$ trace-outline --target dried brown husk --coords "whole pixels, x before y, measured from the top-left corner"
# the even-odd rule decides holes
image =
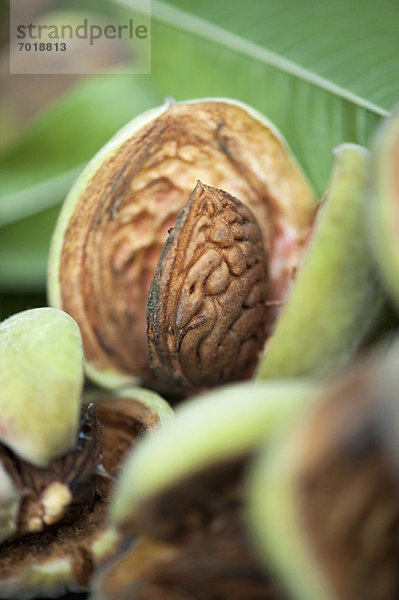
[[[298,471],[295,485],[298,493],[298,506],[303,522],[304,532],[336,598],[351,600],[362,598],[369,600],[386,600],[397,597],[399,593],[399,490],[396,471],[398,465],[393,465],[383,439],[384,405],[382,389],[378,384],[378,371],[376,365],[370,362],[358,367],[331,391],[315,413],[303,433],[303,445],[298,450]]]
[[[133,597],[138,600],[156,600],[166,597],[171,600],[183,600],[188,597],[200,600],[216,600],[223,597],[233,600],[277,600],[283,597],[278,585],[264,570],[260,564],[241,513],[243,475],[250,455],[232,457],[208,467],[142,502],[135,512],[137,516],[125,529],[125,533],[140,532],[142,536],[137,543],[96,577],[93,586],[95,600],[127,600]]]
[[[50,300],[53,305],[60,306],[75,318],[81,328],[89,377],[111,385],[136,378],[151,377],[146,338],[146,312],[149,289],[168,231],[187,202],[198,179],[209,185],[226,191],[249,206],[259,223],[270,262],[270,298],[278,304],[288,287],[298,265],[304,235],[312,213],[314,202],[312,191],[277,133],[258,113],[234,101],[205,100],[185,103],[172,103],[152,115],[134,121],[94,159],[71,192],[54,235],[50,263]]]
[[[39,468],[20,458],[4,445],[0,445],[0,460],[2,464],[20,495],[21,501],[18,518],[18,527],[13,537],[19,537],[45,529],[54,522],[70,522],[75,520],[82,511],[82,507],[91,506],[94,496],[97,478],[97,471],[101,463],[100,432],[100,426],[96,416],[95,406],[91,404],[83,408],[81,414],[81,420],[76,448],[62,456],[52,461],[48,468]],[[53,492],[58,496],[62,493],[65,497],[65,505],[64,510],[60,510],[58,515],[52,513],[45,505],[45,497],[55,484],[60,490]]]
[[[106,508],[113,483],[125,455],[145,434],[159,425],[159,418],[156,412],[135,398],[97,395],[94,402],[84,408],[76,449],[52,462],[48,469],[41,469],[17,458],[5,447],[1,448],[0,457],[17,488],[22,491],[22,502],[19,513],[18,530],[14,536],[0,545],[0,598],[34,597],[42,595],[58,597],[68,590],[87,589],[89,579],[97,566],[123,547],[122,538],[107,522]],[[58,520],[48,524],[43,522],[43,491],[55,481],[64,484],[72,492],[72,501]],[[42,519],[40,530],[33,531],[38,520]]]
[[[362,360],[326,383],[311,406],[296,423],[260,452],[253,466],[248,481],[247,500],[247,516],[254,540],[267,570],[271,570],[292,597],[298,600],[391,600],[399,595],[399,484],[398,473],[399,447],[397,435],[399,419],[397,396],[398,382],[398,345],[393,353],[385,348],[381,353]]]

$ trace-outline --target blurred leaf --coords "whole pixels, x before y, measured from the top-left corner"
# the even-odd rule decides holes
[[[85,164],[100,147],[123,125],[134,116],[150,106],[160,103],[162,98],[151,85],[148,77],[111,75],[104,75],[85,80],[45,109],[13,146],[0,157],[0,225],[12,222],[61,202],[74,179]]]
[[[0,156],[0,290],[20,292],[44,291],[49,244],[61,203],[79,172],[100,147],[125,123],[147,108],[160,103],[163,98],[152,86],[149,77],[137,76],[104,75],[90,78],[78,84],[43,111],[12,147]],[[22,302],[16,303],[16,310]]]
[[[58,205],[9,225],[0,230],[0,291],[16,292],[25,290],[38,292],[44,290],[44,285],[46,274],[46,265],[49,243],[60,207]]]
[[[270,118],[281,130],[320,195],[324,192],[332,162],[331,149],[343,142],[354,142],[366,145],[378,122],[395,99],[399,99],[399,81],[395,74],[399,71],[399,52],[393,51],[398,48],[399,10],[390,0],[385,0],[377,6],[374,0],[338,0],[334,3],[324,0],[285,0],[282,4],[269,0],[205,0],[195,3],[173,0],[166,2],[152,0],[152,77],[164,93],[178,100],[206,96],[229,96],[248,102]],[[130,4],[131,0],[115,0],[122,4]]]
[[[163,96],[172,96],[177,100],[209,96],[234,97],[252,105],[269,117],[281,130],[320,195],[324,192],[332,162],[331,148],[345,141],[368,145],[370,136],[380,119],[399,97],[399,54],[398,50],[399,8],[394,0],[301,0],[288,0],[278,3],[273,0],[202,0],[193,4],[183,0],[152,0],[152,76],[96,77],[77,87],[43,114],[14,148],[0,159],[0,178],[4,181],[0,197],[0,222],[15,220],[39,210],[44,212],[0,231],[0,265],[7,256],[7,266],[1,266],[0,286],[44,287],[45,263],[53,213],[42,210],[61,200],[77,172],[114,131],[139,112],[160,103]],[[113,0],[119,11],[129,13],[129,7],[139,8],[139,0]],[[26,241],[29,227],[35,227],[38,240]]]
[[[185,0],[152,0],[152,16],[156,19],[199,37],[237,51],[241,54],[275,67],[288,75],[295,75],[300,79],[314,83],[319,87],[377,111],[389,110],[392,104],[399,99],[399,81],[397,76],[399,65],[399,42],[397,33],[399,25],[399,6],[396,0],[334,0],[288,0],[278,3],[273,0],[205,0],[189,3]],[[121,4],[137,6],[137,0],[114,0]],[[156,31],[153,31],[153,42],[156,42]]]

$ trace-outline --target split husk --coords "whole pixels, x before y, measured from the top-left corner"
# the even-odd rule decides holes
[[[172,414],[170,407],[156,393],[140,389],[128,389],[119,394],[96,396],[81,406],[81,389],[83,378],[83,351],[78,327],[70,316],[56,309],[37,309],[16,315],[0,324],[0,360],[5,367],[0,374],[2,384],[0,426],[0,598],[58,597],[68,590],[86,589],[94,567],[121,548],[121,536],[106,520],[105,511],[111,488],[125,454],[147,433],[151,432]]]
[[[399,553],[398,538],[399,506],[397,433],[399,414],[397,401],[399,345],[356,365],[329,384],[299,421],[266,446],[253,468],[249,481],[248,521],[268,573],[272,570],[292,598],[300,600],[356,600],[361,597],[370,600],[389,600],[397,596],[399,588],[397,564]]]
[[[252,108],[230,99],[206,99],[190,102],[170,103],[137,117],[115,136],[90,162],[72,189],[61,212],[51,246],[49,265],[49,301],[53,306],[61,307],[73,316],[81,328],[85,350],[87,375],[104,386],[117,386],[141,379],[154,386],[155,377],[149,366],[146,333],[146,315],[149,290],[168,231],[175,223],[178,215],[188,201],[197,181],[224,191],[245,203],[253,212],[259,224],[270,263],[268,298],[273,319],[282,296],[290,286],[314,209],[313,192],[275,127]]]
[[[226,594],[233,599],[280,598],[277,584],[261,571],[252,543],[242,519],[243,489],[243,473],[258,444],[274,430],[295,419],[316,393],[316,387],[310,383],[295,381],[289,383],[257,384],[238,384],[216,390],[187,402],[176,409],[176,419],[143,443],[127,460],[115,491],[110,513],[112,522],[124,534],[142,536],[137,544],[97,576],[94,585],[94,598],[121,600],[132,597],[153,599],[163,597],[180,600],[186,595],[206,599],[216,598]]]

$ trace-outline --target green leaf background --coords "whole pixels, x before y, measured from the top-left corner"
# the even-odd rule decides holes
[[[266,115],[279,127],[321,197],[326,185],[332,161],[332,148],[345,141],[368,145],[377,125],[399,98],[399,3],[392,0],[283,0],[200,0],[194,3],[183,0],[152,0],[152,75],[118,75],[110,73],[86,78],[45,108],[17,139],[4,149],[0,159],[0,287],[2,316],[21,308],[44,303],[46,261],[50,238],[61,203],[74,179],[87,161],[122,125],[139,113],[162,102],[166,96],[177,100],[213,96],[233,97],[249,103]],[[137,8],[136,0],[112,0],[113,10],[125,18],[129,16],[129,8]]]

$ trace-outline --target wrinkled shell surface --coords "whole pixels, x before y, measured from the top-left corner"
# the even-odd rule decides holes
[[[298,248],[303,230],[310,218],[314,201],[312,191],[274,128],[259,114],[245,105],[229,100],[205,100],[183,103],[172,103],[139,117],[129,124],[95,156],[72,189],[61,213],[53,239],[49,267],[49,296],[51,305],[63,308],[76,319],[82,330],[88,375],[111,386],[149,373],[146,334],[146,312],[149,289],[169,228],[174,225],[178,214],[187,202],[198,179],[209,185],[225,190],[249,206],[259,222],[270,261],[271,295],[278,298],[288,286],[298,260]]]
[[[251,375],[267,334],[268,259],[260,230],[249,208],[222,190],[208,187],[198,182],[189,202],[180,216],[165,245],[150,291],[148,315],[148,335],[151,365],[158,377],[174,390],[213,386],[236,379],[243,379]]]

